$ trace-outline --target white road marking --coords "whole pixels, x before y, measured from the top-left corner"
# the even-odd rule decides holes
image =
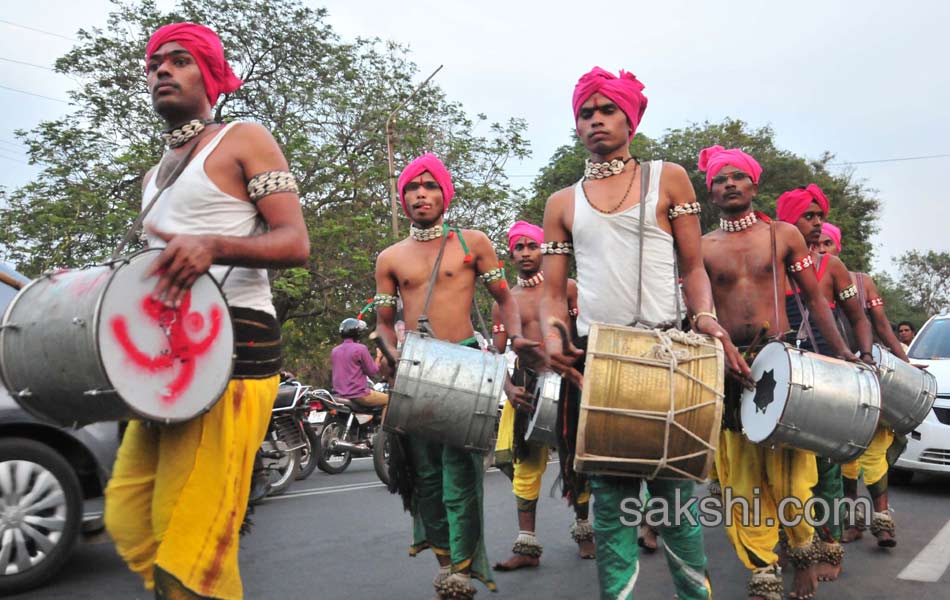
[[[950,522],[949,520],[937,534],[903,570],[898,576],[899,579],[926,582],[938,582],[950,564]]]

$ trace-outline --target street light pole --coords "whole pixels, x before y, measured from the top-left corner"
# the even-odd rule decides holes
[[[398,194],[394,163],[394,149],[393,138],[395,133],[394,122],[396,113],[413,99],[416,95],[443,67],[441,64],[432,74],[416,87],[410,96],[396,107],[389,115],[386,124],[386,129],[391,202],[392,227],[394,239],[399,237],[398,226]]]

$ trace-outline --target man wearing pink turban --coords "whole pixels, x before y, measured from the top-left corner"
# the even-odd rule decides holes
[[[168,148],[160,163],[145,176],[142,202],[147,246],[161,249],[151,268],[157,283],[149,300],[181,322],[186,316],[192,283],[209,272],[220,283],[235,325],[233,378],[211,410],[187,422],[165,425],[133,419],[127,428],[105,494],[105,523],[120,555],[159,598],[188,597],[241,598],[243,593],[238,563],[238,542],[252,484],[252,467],[267,429],[278,385],[281,360],[280,328],[272,300],[268,270],[304,265],[309,255],[309,240],[293,178],[283,154],[270,133],[260,125],[248,123],[215,124],[210,121],[211,108],[219,93],[233,91],[240,83],[227,66],[217,34],[202,25],[182,23],[162,27],[151,38],[146,52],[147,84],[155,109],[169,127],[164,135]],[[136,373],[166,383],[167,371]],[[142,299],[128,298],[136,306]]]
[[[706,171],[711,203],[720,210],[720,227],[703,237],[703,257],[710,279],[720,322],[753,359],[770,337],[780,339],[788,329],[789,318],[783,299],[787,279],[794,280],[819,327],[843,357],[850,352],[835,328],[831,310],[822,297],[806,243],[795,226],[772,220],[752,208],[762,170],[755,159],[744,152],[714,146],[700,152],[699,168]],[[794,573],[793,598],[811,598],[816,589],[817,567],[812,557],[825,547],[813,543],[815,531],[810,520],[802,517],[801,506],[807,506],[818,478],[814,453],[785,448],[775,449],[751,442],[743,432],[741,404],[745,388],[742,381],[734,377],[725,378],[723,418],[715,460],[721,488],[749,503],[761,499],[762,515],[777,514],[783,497],[796,499],[798,523],[786,528],[788,553]],[[754,522],[741,517],[735,508],[726,530],[740,560],[751,573],[747,590],[750,598],[781,598],[783,579],[776,548],[780,531],[777,520],[771,517]],[[793,517],[786,506],[786,518]]]
[[[576,385],[582,385],[583,354],[575,348],[564,349],[557,330],[550,323],[551,317],[566,324],[569,261],[573,253],[577,272],[579,345],[585,345],[593,323],[624,325],[635,323],[651,326],[680,323],[682,300],[676,274],[678,268],[694,330],[721,339],[730,369],[747,375],[750,370],[715,317],[709,281],[702,263],[699,207],[686,171],[679,165],[658,161],[640,162],[631,157],[629,145],[646,108],[643,86],[631,73],[622,72],[618,78],[597,67],[579,79],[572,100],[576,131],[589,156],[583,177],[576,185],[557,191],[547,202],[544,221],[544,289],[540,321],[552,369]],[[641,479],[591,475],[591,489],[596,498],[593,530],[601,598],[630,598],[639,571],[637,528],[625,526],[621,506],[628,499],[638,497]],[[680,600],[706,600],[711,596],[701,527],[682,522],[664,529],[669,555],[678,557],[669,565]],[[675,496],[690,497],[695,486],[692,482],[651,478],[647,483],[651,496],[675,504]],[[579,423],[574,417],[579,409],[567,399],[563,442],[571,453]],[[562,470],[573,468],[574,455],[561,460]],[[570,482],[570,472],[563,479]]]
[[[814,268],[822,295],[835,311],[843,314],[845,319],[850,325],[855,337],[853,351],[842,357],[839,350],[833,347],[824,331],[815,328],[815,315],[800,311],[794,288],[789,287],[786,304],[790,327],[805,334],[801,347],[824,355],[852,359],[855,351],[865,363],[873,365],[871,326],[860,300],[857,289],[846,266],[838,257],[812,251],[809,268]],[[818,243],[822,224],[829,211],[829,200],[816,184],[784,192],[777,200],[777,214],[780,219],[796,226],[809,245],[814,246]],[[831,515],[824,526],[816,529],[822,541],[822,558],[818,566],[818,577],[823,580],[835,580],[840,573],[844,552],[841,545],[842,527],[840,515]],[[814,489],[815,496],[823,501],[823,506],[839,506],[844,494],[841,466],[828,458],[818,456],[818,482]],[[815,513],[822,513],[819,506]]]
[[[492,242],[483,232],[450,227],[444,223],[444,214],[454,193],[451,176],[441,161],[432,154],[425,154],[408,164],[396,182],[402,205],[411,222],[409,237],[382,250],[376,261],[376,286],[377,334],[389,347],[396,348],[395,317],[398,300],[402,302],[408,341],[421,332],[451,343],[478,349],[471,316],[476,284],[481,279],[497,303],[500,318],[519,360],[529,368],[538,368],[545,360],[537,342],[523,337],[518,305],[511,295]],[[471,599],[477,591],[471,579],[476,578],[495,590],[485,550],[483,523],[482,455],[467,448],[451,447],[410,433],[389,438],[396,448],[390,456],[391,489],[399,492],[414,518],[413,537],[410,553],[415,554],[431,546],[439,563],[439,571],[433,583],[440,598]],[[516,388],[508,380],[505,385],[507,396],[517,403],[527,402],[529,394]],[[451,419],[443,415],[433,417],[449,428]]]
[[[507,561],[495,564],[495,570],[505,571],[538,566],[542,548],[536,535],[536,511],[541,489],[542,477],[547,467],[549,443],[530,442],[525,438],[531,419],[532,405],[517,405],[517,399],[510,398],[502,411],[495,451],[495,465],[511,479],[517,507],[519,532],[512,549],[513,555]],[[518,305],[524,335],[540,344],[542,340],[539,312],[544,285],[544,274],[541,270],[541,246],[544,240],[542,227],[520,220],[508,229],[509,256],[518,271],[517,284],[511,291]],[[593,558],[595,553],[589,518],[589,486],[584,478],[578,477],[574,484],[577,490],[577,500],[574,504],[575,521],[571,529],[582,558]],[[518,363],[512,376],[514,384],[528,390],[534,390],[542,374],[524,367]],[[492,308],[494,346],[503,352],[507,346],[508,337],[497,303]],[[568,280],[568,312],[573,318],[577,313],[577,293],[575,281]],[[578,393],[577,387],[569,386],[567,390],[561,390],[558,395]]]
[[[887,492],[888,486],[889,450],[895,443],[895,435],[886,425],[880,424],[866,451],[855,460],[841,466],[845,496],[856,501],[858,497],[858,481],[862,477],[871,497],[874,513],[871,520],[871,532],[876,537],[878,546],[889,548],[896,546],[894,519],[888,510]],[[867,273],[851,272],[852,279],[857,287],[859,300],[872,324],[876,334],[890,352],[905,362],[909,362],[904,349],[895,335],[885,311],[884,303],[872,278]],[[819,239],[818,249],[820,253],[838,256],[841,251],[841,232],[839,228],[827,222],[822,225],[822,233]],[[842,533],[841,542],[848,543],[863,538],[863,519],[861,523],[849,524]],[[897,448],[906,446],[906,438],[901,435],[896,444]]]

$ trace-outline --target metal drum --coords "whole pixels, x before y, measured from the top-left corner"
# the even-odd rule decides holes
[[[918,427],[930,412],[936,399],[937,383],[935,376],[927,371],[913,366],[901,360],[881,345],[875,344],[872,349],[873,357],[878,366],[882,399],[881,420],[897,433],[906,435]]]
[[[725,367],[722,344],[712,337],[676,331],[658,331],[593,323],[589,336],[580,411],[574,470],[585,473],[637,476],[652,478],[705,480],[711,467],[721,424]]]
[[[24,287],[8,306],[0,327],[0,373],[8,390],[26,411],[65,426],[138,417],[167,423],[186,421],[210,409],[225,390],[232,371],[234,344],[232,324],[223,293],[210,275],[200,276],[179,308],[171,309],[150,298],[158,279],[145,274],[160,251],[156,248],[101,265],[46,274]]]
[[[503,356],[439,340],[408,331],[399,359],[384,422],[385,429],[399,433],[412,435],[454,447],[487,452],[493,447],[498,408],[504,392],[506,362]]]
[[[525,434],[525,441],[549,447],[558,447],[558,437],[556,429],[556,425],[560,399],[562,379],[558,374],[549,371],[541,374],[537,379],[534,391],[534,411]]]
[[[757,382],[756,389],[743,391],[741,398],[741,419],[744,433],[751,442],[792,447],[812,452],[840,463],[850,462],[864,452],[873,436],[880,416],[881,392],[875,371],[869,367],[801,350],[781,342],[771,342],[762,349],[752,365],[752,378]]]

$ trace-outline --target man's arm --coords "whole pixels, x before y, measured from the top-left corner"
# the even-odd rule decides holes
[[[790,272],[792,278],[804,297],[810,316],[839,358],[846,360],[854,360],[854,357],[837,328],[828,302],[821,293],[816,274],[814,268],[809,266],[801,269],[790,269],[796,262],[800,263],[811,255],[801,234],[793,225],[785,227],[777,227],[776,235],[781,236],[781,240],[784,244],[784,254],[780,249],[781,262]]]
[[[866,301],[869,303],[868,312],[875,332],[893,354],[905,362],[910,361],[893,331],[891,324],[886,314],[883,301],[873,280],[868,274],[858,274],[858,280],[864,287]]]
[[[864,308],[860,302],[856,287],[852,281],[850,273],[842,261],[836,257],[828,255],[828,272],[832,279],[835,301],[840,303],[845,314],[854,330],[862,360],[866,362],[873,363],[871,356],[871,349],[873,342],[870,323],[865,315]]]
[[[572,279],[568,279],[567,284],[567,293],[568,315],[570,319],[570,330],[572,337],[577,338],[577,328],[576,324],[579,313],[578,304],[578,290],[576,281]]]
[[[363,373],[368,377],[376,377],[379,373],[379,367],[369,352],[368,348],[364,345],[360,344],[361,348],[359,352],[360,360]]]
[[[545,279],[540,307],[540,324],[547,354],[551,362],[551,367],[563,377],[575,385],[581,386],[583,382],[582,374],[574,367],[577,360],[583,353],[571,345],[568,352],[564,351],[565,342],[557,330],[550,325],[549,320],[555,319],[567,325],[569,321],[567,294],[570,255],[565,254],[545,254],[542,260],[542,268],[545,275]],[[570,188],[555,193],[546,203],[543,224],[545,242],[572,242],[572,236],[565,223],[565,211],[568,204],[574,200]]]
[[[712,316],[714,309],[711,286],[702,258],[702,236],[698,214],[684,214],[670,222],[677,252],[677,259],[689,313],[694,315],[693,328],[699,332],[713,336],[721,341],[729,368],[734,372],[747,377],[751,375],[751,370],[731,340],[730,336]],[[670,208],[679,205],[689,205],[695,202],[695,193],[685,170],[679,165],[664,162],[664,186],[670,201],[662,206]],[[669,219],[664,213],[663,218]]]
[[[395,329],[396,306],[394,302],[380,302],[379,298],[388,298],[395,299],[397,290],[396,281],[391,266],[391,250],[385,250],[377,257],[375,274],[376,286],[376,298],[375,309],[377,315],[375,332],[394,354],[398,344]],[[386,366],[381,369],[382,373],[388,376],[395,367],[384,362]]]
[[[491,312],[492,316],[492,342],[495,348],[500,352],[504,353],[507,346],[507,334],[501,316],[501,312],[496,301],[492,306]]]
[[[309,257],[309,240],[298,196],[293,192],[279,192],[261,198],[256,206],[267,227],[267,232],[247,237],[212,235],[180,235],[156,230],[152,232],[168,244],[152,265],[150,273],[161,273],[154,295],[170,305],[177,305],[184,294],[202,274],[206,273],[212,264],[260,268],[282,268],[304,265]],[[243,123],[230,134],[231,142],[241,149],[239,164],[245,183],[255,176],[268,171],[289,171],[287,162],[272,135],[264,127]]]

